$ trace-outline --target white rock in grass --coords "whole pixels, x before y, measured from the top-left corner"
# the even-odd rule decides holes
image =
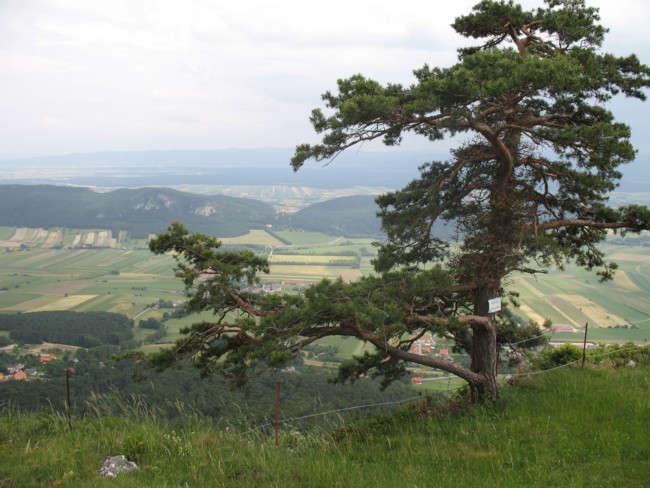
[[[138,471],[140,468],[134,463],[126,459],[125,455],[117,455],[119,456],[107,457],[99,471],[100,476],[114,478],[120,473],[134,471]]]

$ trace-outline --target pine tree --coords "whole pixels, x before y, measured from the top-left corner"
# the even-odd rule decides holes
[[[499,344],[526,331],[518,330],[506,313],[496,317],[488,311],[488,300],[506,295],[505,281],[515,273],[539,273],[570,260],[588,269],[597,268],[603,280],[611,278],[614,267],[597,247],[609,232],[637,232],[650,228],[650,212],[639,204],[615,208],[608,205],[608,195],[618,184],[621,166],[635,159],[628,126],[618,122],[604,105],[618,95],[644,100],[650,81],[650,69],[633,56],[619,57],[600,51],[607,30],[599,24],[598,11],[581,0],[546,0],[543,7],[527,11],[511,2],[484,0],[452,24],[460,35],[478,40],[478,46],[459,50],[458,63],[446,68],[424,66],[416,71],[413,85],[382,84],[359,75],[338,81],[338,93],[324,93],[326,111],[314,109],[310,120],[323,141],[316,145],[298,145],[291,163],[296,171],[309,160],[332,160],[342,151],[370,140],[381,140],[388,145],[398,145],[406,133],[415,133],[434,143],[450,136],[465,137],[447,160],[424,163],[420,176],[404,188],[378,197],[382,227],[387,236],[374,263],[377,274],[354,283],[324,280],[300,296],[274,296],[263,298],[247,294],[236,283],[246,275],[251,279],[268,265],[247,254],[239,259],[214,251],[219,243],[204,236],[191,236],[178,224],[151,244],[155,252],[177,251],[181,259],[179,273],[194,292],[189,310],[215,310],[217,322],[196,325],[176,348],[158,357],[160,365],[182,357],[195,356],[207,372],[218,370],[242,381],[252,373],[293,358],[307,345],[329,335],[354,336],[375,346],[375,351],[341,367],[340,380],[371,371],[390,382],[404,373],[406,361],[433,367],[461,376],[468,382],[475,399],[497,397],[497,360]],[[450,338],[472,356],[470,368],[410,352],[410,346],[427,332]],[[442,219],[457,227],[458,243],[443,242],[432,236],[432,225]]]

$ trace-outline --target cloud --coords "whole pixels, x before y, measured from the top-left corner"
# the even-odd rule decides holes
[[[0,62],[4,68],[0,78],[0,104],[11,117],[3,117],[0,123],[5,153],[30,155],[114,149],[181,149],[244,146],[289,146],[316,139],[308,122],[309,111],[320,103],[320,94],[335,87],[336,79],[360,72],[380,82],[412,83],[412,70],[425,64],[446,66],[454,62],[457,47],[468,43],[449,27],[456,16],[469,12],[475,0],[438,1],[412,0],[399,4],[366,0],[317,2],[289,0],[240,0],[232,3],[209,0],[45,0],[38,2],[7,0],[0,3]],[[602,8],[603,24],[612,27],[608,47],[623,54],[633,50],[648,64],[650,4],[641,0],[593,1]],[[525,0],[525,7],[536,6],[541,2]]]

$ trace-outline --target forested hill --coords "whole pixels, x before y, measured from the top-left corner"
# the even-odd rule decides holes
[[[187,193],[165,188],[121,189],[106,193],[98,193],[86,188],[45,185],[1,185],[0,190],[0,226],[92,228],[105,228],[115,231],[128,230],[134,238],[145,238],[150,234],[163,232],[173,220],[180,221],[193,232],[212,234],[217,230],[220,237],[242,235],[252,228],[261,228],[275,220],[275,212],[272,206],[257,200],[224,196],[206,196]]]
[[[276,228],[289,227],[303,230],[347,237],[378,237],[382,235],[374,196],[356,196],[342,197],[311,205],[291,215],[276,216],[273,206],[257,200],[219,195],[198,195],[165,188],[120,189],[105,193],[98,193],[87,188],[49,185],[0,185],[0,226],[47,228],[59,227],[111,229],[115,235],[121,230],[130,231],[132,238],[142,238],[165,231],[171,222],[180,220],[190,231],[225,237],[244,235],[251,229],[260,229],[271,223]],[[438,222],[433,230],[435,236],[446,239],[452,235],[452,227]]]
[[[315,231],[335,235],[342,235],[348,237],[354,237],[369,236],[378,237],[383,234],[380,219],[376,216],[379,209],[373,196],[352,196],[338,198],[314,204],[286,218],[286,224],[295,227],[310,231]],[[436,237],[447,240],[453,237],[455,228],[453,224],[448,224],[443,221],[438,221],[433,225],[432,234]]]
[[[381,234],[380,221],[376,216],[378,209],[374,196],[348,196],[334,199],[314,204],[286,217],[286,223],[293,227],[301,228],[308,231],[313,231],[336,235],[343,235],[347,237],[372,236],[377,236]]]

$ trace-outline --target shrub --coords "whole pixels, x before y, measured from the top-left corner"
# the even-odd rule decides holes
[[[537,364],[540,369],[549,369],[555,367],[572,363],[581,359],[582,355],[582,349],[572,344],[568,343],[556,348],[548,348],[544,350],[536,360]]]
[[[620,367],[628,365],[632,361],[637,364],[650,364],[650,346],[638,346],[633,343],[629,342],[623,345],[601,345],[596,349],[589,352],[589,360],[593,363],[600,364],[605,362],[616,367]]]

